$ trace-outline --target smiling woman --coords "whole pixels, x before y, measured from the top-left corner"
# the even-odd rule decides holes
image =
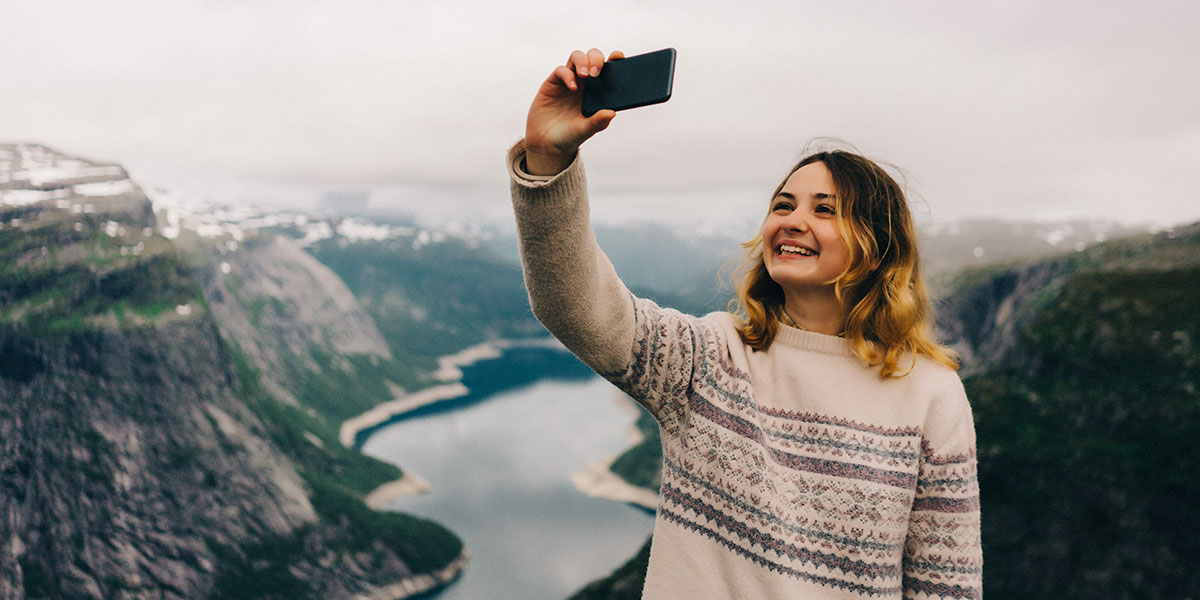
[[[598,247],[589,222],[586,182],[578,149],[585,140],[608,127],[616,114],[606,109],[584,118],[580,111],[581,81],[601,73],[606,57],[596,49],[575,53],[544,80],[528,113],[525,139],[510,150],[508,162],[527,287],[535,316],[589,366],[641,403],[659,421],[664,459],[661,490],[643,598],[844,598],[938,596],[949,598],[980,598],[982,575],[979,505],[972,412],[948,351],[933,342],[908,207],[897,183],[872,161],[848,152],[823,152],[801,160],[775,192],[759,235],[746,245],[749,256],[738,293],[739,314],[715,313],[696,319],[631,295]]]
[[[904,372],[899,365],[902,356],[923,355],[954,369],[958,366],[950,352],[933,340],[928,294],[921,273],[914,226],[902,189],[889,174],[868,158],[846,151],[814,152],[799,162],[776,189],[770,210],[759,235],[744,245],[749,252],[738,290],[738,313],[748,322],[740,331],[743,341],[758,350],[768,349],[781,321],[793,327],[845,337],[854,353],[871,365],[882,365],[880,374],[885,377]]]

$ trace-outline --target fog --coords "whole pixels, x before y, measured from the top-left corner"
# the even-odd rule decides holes
[[[515,5],[465,1],[437,3],[371,2],[195,1],[165,4],[139,0],[87,4],[55,0],[8,5],[0,30],[5,84],[0,99],[0,140],[44,143],[69,154],[123,163],[141,183],[200,195],[307,207],[328,191],[369,191],[371,204],[438,218],[504,219],[508,209],[503,153],[522,133],[525,111],[540,81],[575,48],[623,49],[629,55],[671,46],[679,50],[674,97],[667,104],[625,112],[584,148],[599,221],[652,220],[684,224],[754,218],[763,211],[765,196],[812,139],[830,135],[902,170],[923,217],[934,222],[975,217],[1022,219],[1090,218],[1169,225],[1200,219],[1200,204],[1190,178],[1200,152],[1200,37],[1194,35],[1200,5],[1187,2],[1105,2],[907,3],[723,2],[586,4],[543,0]]]

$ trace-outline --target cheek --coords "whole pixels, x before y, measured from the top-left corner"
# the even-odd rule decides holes
[[[778,229],[778,226],[773,215],[771,215],[765,219],[761,228],[760,232],[764,245],[768,244]]]
[[[849,246],[841,237],[835,228],[831,228],[827,235],[826,241],[822,245],[823,249],[829,253],[833,258],[837,259],[837,262],[843,266],[849,264],[851,254]]]
[[[763,256],[765,257],[770,254],[770,251],[773,239],[779,227],[776,227],[769,218],[763,225],[760,232],[762,251]]]

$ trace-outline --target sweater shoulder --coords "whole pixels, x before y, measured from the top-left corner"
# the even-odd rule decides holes
[[[913,376],[919,378],[925,388],[931,391],[949,393],[953,395],[963,389],[961,378],[956,370],[934,359],[924,355],[917,355],[913,370],[908,376]]]
[[[925,356],[919,356],[911,376],[919,377],[917,389],[929,399],[922,428],[928,451],[942,452],[954,449],[973,456],[974,440],[974,424],[972,411],[963,383],[956,370]]]

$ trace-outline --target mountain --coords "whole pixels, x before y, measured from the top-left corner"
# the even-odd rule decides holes
[[[1200,224],[1163,233],[1117,240],[1053,261],[1014,266],[989,275],[965,274],[967,282],[943,309],[943,321],[956,321],[964,333],[958,345],[973,351],[972,375],[964,380],[975,411],[984,519],[985,584],[992,598],[1190,598],[1200,594],[1200,575],[1193,566],[1200,544],[1189,534],[1200,516],[1200,352],[1200,315],[1193,300],[1200,285]]]
[[[1106,241],[1147,233],[1150,229],[1144,225],[1126,225],[1100,220],[1069,220],[1044,222],[977,219],[928,226],[919,230],[923,267],[932,277],[931,283],[939,295],[947,295],[943,282],[965,269],[1007,263],[1012,261],[1055,257],[1067,252],[1077,252]]]
[[[367,493],[402,476],[401,470],[341,446],[337,430],[344,416],[391,395],[389,381],[418,382],[417,370],[398,363],[376,328],[338,278],[293,242],[221,229],[185,229],[167,207],[156,218],[154,205],[120,166],[93,163],[35,145],[0,145],[0,467],[0,598],[401,598],[447,583],[466,560],[461,541],[443,526],[403,514],[373,511],[362,502]]]

